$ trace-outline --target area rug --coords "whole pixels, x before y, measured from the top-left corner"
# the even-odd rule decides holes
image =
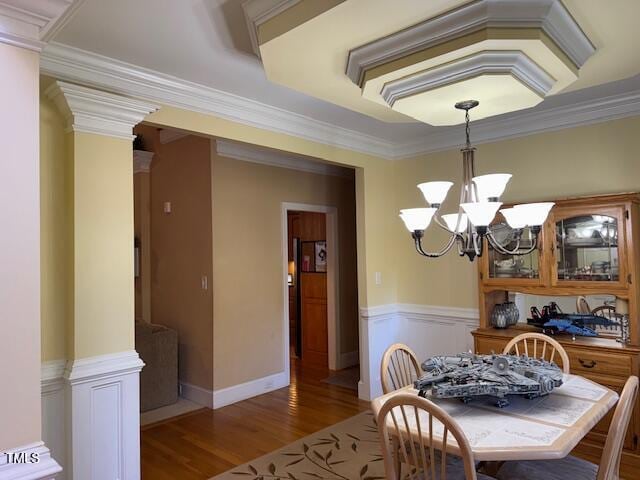
[[[365,412],[301,439],[283,448],[216,476],[212,480],[239,480],[243,479],[254,480],[384,480],[384,468],[378,436],[372,412]]]
[[[339,371],[333,373],[328,377],[321,382],[325,383],[338,386],[350,389],[351,390],[358,391],[358,383],[360,379],[360,372],[359,365],[355,367],[349,368]]]

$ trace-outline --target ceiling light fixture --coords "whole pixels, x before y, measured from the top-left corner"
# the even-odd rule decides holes
[[[497,252],[509,255],[524,255],[530,253],[537,248],[541,228],[554,204],[550,202],[524,204],[499,210],[502,205],[499,199],[512,175],[508,174],[492,174],[475,176],[474,154],[476,149],[470,143],[469,111],[480,103],[474,100],[455,103],[455,108],[465,111],[466,146],[461,149],[463,161],[463,184],[461,189],[458,213],[441,215],[439,211],[453,183],[446,181],[437,181],[422,183],[418,186],[430,208],[415,208],[401,210],[400,215],[415,242],[417,252],[426,257],[439,257],[444,255],[457,243],[459,256],[466,256],[472,261],[483,254],[484,237]],[[450,234],[449,240],[440,251],[433,253],[424,250],[422,243],[424,232],[433,221]],[[490,228],[498,210],[502,214],[513,233],[507,243],[500,243]],[[530,230],[532,239],[525,248],[521,246],[522,233],[527,226]],[[513,243],[512,248],[507,247]]]

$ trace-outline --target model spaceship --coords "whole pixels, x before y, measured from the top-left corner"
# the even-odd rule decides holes
[[[562,385],[563,375],[559,367],[553,363],[525,356],[505,355],[486,355],[461,354],[452,356],[437,356],[427,359],[421,366],[426,373],[413,383],[420,396],[438,398],[459,398],[466,403],[478,396],[488,396],[496,398],[496,406],[503,407],[509,404],[507,395],[521,395],[531,399],[549,394],[553,389]]]
[[[553,301],[551,304],[543,308],[542,313],[535,306],[531,307],[531,318],[527,320],[528,324],[541,328],[545,334],[567,333],[576,336],[599,336],[594,327],[604,327],[608,329],[613,329],[620,328],[620,324],[605,317],[588,314],[568,314],[562,313]]]

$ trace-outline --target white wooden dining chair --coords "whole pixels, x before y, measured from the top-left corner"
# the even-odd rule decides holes
[[[381,363],[381,380],[383,393],[386,394],[391,392],[413,384],[422,374],[422,370],[415,354],[409,347],[403,344],[398,343],[392,345],[384,352]]]
[[[377,422],[382,448],[386,479],[393,480],[399,478],[411,480],[495,480],[490,477],[476,473],[473,455],[468,439],[460,427],[449,414],[436,404],[415,394],[401,392],[391,397],[382,406],[377,417]]]
[[[533,358],[542,359],[551,362],[557,362],[559,358],[562,362],[563,373],[569,373],[570,369],[570,363],[568,355],[563,347],[555,340],[546,335],[539,333],[523,333],[513,338],[504,348],[503,354],[507,354],[524,355]]]
[[[593,464],[585,460],[572,456],[568,456],[563,459],[543,461],[522,461],[506,462],[497,473],[497,480],[565,480],[569,479],[592,480],[618,480],[621,455],[625,436],[638,395],[639,381],[638,376],[631,376],[626,382],[615,410],[610,426],[599,465]]]

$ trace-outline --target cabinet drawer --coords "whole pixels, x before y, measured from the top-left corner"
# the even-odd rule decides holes
[[[569,348],[565,348],[570,359],[571,371],[577,374],[588,373],[622,377],[626,378],[632,374],[632,360],[631,356],[607,352],[599,352],[591,350],[584,350]]]
[[[494,338],[476,337],[475,341],[476,351],[477,354],[493,354],[491,353],[501,354],[504,348],[508,342],[508,340],[496,339]]]

